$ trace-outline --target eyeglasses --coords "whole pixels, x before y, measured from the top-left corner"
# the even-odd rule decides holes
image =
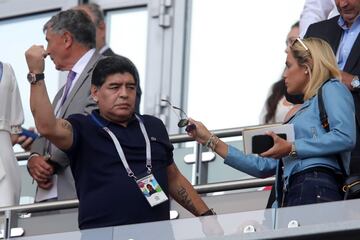
[[[296,38],[292,45],[294,45],[296,41],[300,41],[298,42],[303,46],[306,51],[309,51],[308,47],[307,47],[303,41],[302,42],[301,38],[297,37],[299,38]]]
[[[179,120],[178,124],[177,124],[179,128],[181,128],[186,127],[185,131],[190,131],[196,128],[194,124],[190,124],[189,126],[189,122],[187,114],[180,108],[172,105],[171,102],[165,99],[161,99],[161,101],[165,102],[174,110],[174,109],[180,111],[180,114],[184,115],[182,116],[177,113],[179,112],[174,111],[176,115],[178,116]]]

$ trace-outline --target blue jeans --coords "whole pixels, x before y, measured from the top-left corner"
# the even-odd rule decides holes
[[[303,173],[301,172],[291,176],[288,189],[285,196],[284,206],[295,206],[309,204],[319,203],[342,200],[343,198],[340,188],[340,185],[335,174],[331,172],[330,169],[326,171],[321,171],[316,168],[313,170],[305,170]]]

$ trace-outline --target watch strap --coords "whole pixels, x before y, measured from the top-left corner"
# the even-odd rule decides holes
[[[205,212],[199,215],[201,216],[205,216],[216,215],[215,211],[211,208]]]

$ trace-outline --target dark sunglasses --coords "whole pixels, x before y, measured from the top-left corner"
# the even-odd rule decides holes
[[[176,111],[174,111],[176,115],[178,116],[179,120],[178,124],[177,124],[179,128],[187,127],[186,128],[185,130],[188,132],[193,130],[194,128],[195,130],[195,126],[194,124],[190,124],[189,126],[189,122],[188,117],[185,111],[184,111],[180,108],[172,105],[171,102],[165,99],[161,99],[161,101],[165,102],[174,110],[174,109],[180,111],[180,113],[184,116],[179,115]]]

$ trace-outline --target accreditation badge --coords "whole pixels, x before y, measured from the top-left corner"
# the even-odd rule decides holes
[[[161,187],[158,183],[153,174],[150,174],[136,181],[141,191],[150,205],[152,207],[157,205],[168,200],[167,196],[166,195],[163,191]]]

